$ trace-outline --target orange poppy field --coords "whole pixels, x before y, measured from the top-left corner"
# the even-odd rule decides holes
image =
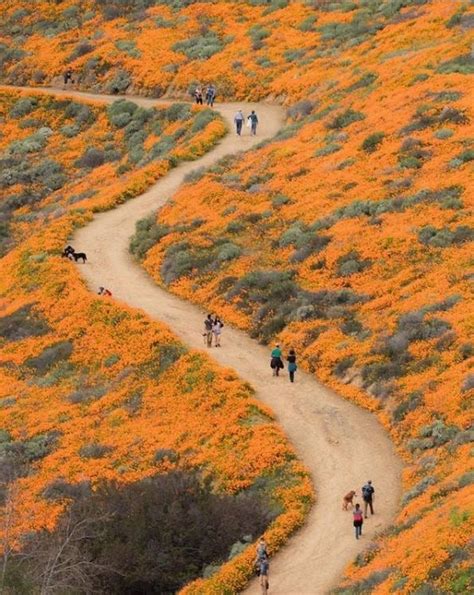
[[[40,2],[34,12],[29,2],[2,0],[6,17],[0,28],[0,81],[8,85],[60,85],[64,69],[72,68],[77,88],[94,92],[187,98],[197,84],[216,83],[218,100],[267,101],[285,104],[288,120],[277,136],[246,152],[224,158],[207,170],[197,170],[166,206],[138,226],[130,250],[152,278],[174,294],[220,313],[224,320],[262,342],[297,349],[300,366],[347,399],[373,412],[389,433],[404,464],[403,493],[397,518],[349,565],[336,593],[469,593],[474,587],[472,562],[474,518],[473,421],[474,372],[473,263],[474,60],[472,52],[474,15],[470,1],[418,0],[187,2],[137,0]],[[266,478],[279,512],[265,534],[275,550],[303,523],[314,496],[309,476],[268,409],[253,398],[252,388],[202,354],[187,350],[165,326],[124,305],[88,292],[75,267],[60,255],[74,229],[89,222],[94,214],[136,197],[179,162],[199,158],[228,131],[216,112],[182,103],[147,110],[122,99],[109,106],[6,89],[0,92],[1,281],[0,382],[1,445],[7,453],[22,451],[21,465],[4,489],[9,521],[3,542],[14,548],[26,532],[52,528],[68,502],[46,497],[53,482],[111,479],[126,483],[175,469],[199,469],[214,480],[216,491],[237,494]],[[254,553],[248,547],[209,579],[199,579],[182,590],[186,593],[234,593],[246,585]]]

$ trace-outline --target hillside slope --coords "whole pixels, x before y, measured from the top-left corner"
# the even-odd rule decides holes
[[[289,124],[276,140],[245,156],[224,161],[204,176],[201,172],[146,228],[162,240],[150,249],[153,238],[142,232],[134,241],[149,273],[179,295],[216,308],[227,320],[268,342],[277,336],[287,346],[296,345],[303,366],[349,399],[378,412],[406,459],[403,508],[395,525],[375,542],[348,572],[347,592],[468,592],[473,580],[468,560],[473,517],[471,460],[473,379],[472,310],[472,98],[472,7],[470,2],[395,0],[349,2],[193,3],[119,0],[107,3],[75,2],[45,3],[37,14],[27,2],[4,2],[7,18],[1,28],[2,79],[17,84],[47,84],[71,65],[79,86],[103,91],[151,94],[185,93],[212,77],[218,87],[218,98],[279,98],[289,106]],[[217,252],[225,243],[231,256],[214,268]]]

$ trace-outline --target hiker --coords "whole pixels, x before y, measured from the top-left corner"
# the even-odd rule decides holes
[[[360,536],[362,536],[363,514],[359,503],[356,503],[355,508],[353,511],[353,525],[355,529],[355,534],[357,540]]]
[[[370,509],[371,515],[374,515],[373,503],[375,491],[371,480],[367,480],[369,481],[362,487],[362,496],[364,503],[364,517],[367,518],[367,511],[369,507]]]
[[[221,339],[222,329],[224,325],[222,321],[216,316],[216,317],[213,322],[212,328],[212,332],[214,336],[214,341],[215,347],[219,347],[221,346],[220,341]]]
[[[277,344],[271,353],[271,357],[270,366],[273,371],[273,376],[279,376],[279,371],[285,367],[281,358],[282,352],[279,345]]]
[[[216,91],[215,87],[213,84],[209,84],[206,90],[206,102],[208,106],[213,107],[214,101],[215,101]]]
[[[257,545],[256,552],[256,563],[263,559],[268,559],[267,543],[263,537],[261,537]]]
[[[111,296],[112,296],[112,292],[109,290],[101,286],[102,287],[99,287],[98,295]]]
[[[263,595],[267,594],[269,586],[268,576],[269,572],[269,563],[268,558],[263,558],[258,561],[257,566],[257,571],[261,588],[261,591]]]
[[[203,336],[205,337],[205,341],[208,348],[212,346],[213,326],[213,322],[212,315],[210,314],[209,313],[204,321],[204,331]]]
[[[297,369],[296,361],[296,357],[295,350],[291,348],[287,357],[288,366],[289,378],[291,383],[294,383],[294,376]]]
[[[69,81],[71,82],[72,85],[74,82],[74,81],[72,77],[73,76],[73,72],[71,68],[69,68],[65,71],[64,76],[64,84],[66,87]]]
[[[257,115],[253,109],[248,117],[248,122],[249,126],[251,129],[251,135],[256,135],[257,126],[258,122],[258,118]]]
[[[202,90],[200,86],[199,86],[195,88],[194,95],[196,104],[203,104],[203,97]]]
[[[236,127],[236,131],[237,135],[241,136],[242,128],[244,120],[244,115],[242,111],[243,110],[238,110],[234,118],[235,125]]]
[[[75,249],[70,245],[69,245],[65,247],[61,255],[63,257],[69,258],[69,256],[75,253]]]

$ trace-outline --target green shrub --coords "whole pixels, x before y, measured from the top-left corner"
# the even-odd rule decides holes
[[[365,74],[351,85],[344,90],[349,94],[355,90],[368,87],[378,79],[378,74],[369,72]]]
[[[28,358],[25,362],[25,365],[32,369],[39,374],[43,374],[49,370],[55,365],[60,362],[69,359],[73,350],[73,344],[69,341],[62,341],[50,347],[45,348],[40,355]]]
[[[80,168],[84,168],[93,169],[99,167],[105,163],[105,155],[103,150],[101,149],[91,147],[86,149],[80,158],[75,162],[75,166]]]
[[[204,109],[199,112],[195,117],[191,129],[192,133],[196,133],[206,128],[207,125],[217,118],[215,112],[209,109]]]
[[[33,312],[31,304],[22,307],[11,314],[0,318],[0,337],[8,341],[18,341],[30,337],[43,335],[51,330],[45,320],[38,314]]]
[[[444,248],[454,245],[472,241],[474,240],[474,229],[468,226],[459,226],[452,231],[448,228],[437,229],[429,224],[420,229],[418,233],[418,240],[423,244],[435,247]]]
[[[214,31],[207,31],[205,34],[196,36],[176,43],[172,46],[172,50],[176,52],[185,54],[189,60],[206,60],[215,54],[220,52],[224,48],[226,43],[224,39],[220,38]]]
[[[237,245],[231,242],[221,245],[217,254],[217,259],[220,261],[229,261],[239,257],[241,255],[242,249]]]
[[[184,121],[190,119],[192,115],[191,108],[189,104],[183,103],[172,103],[164,112],[164,117],[171,122]]]
[[[126,70],[119,69],[114,76],[107,85],[107,91],[113,94],[117,94],[124,93],[130,86],[132,82],[131,76]]]
[[[314,15],[310,15],[304,19],[297,27],[300,31],[306,32],[315,31],[314,26],[318,18]]]
[[[332,119],[327,125],[327,129],[340,129],[344,128],[357,121],[365,120],[365,115],[360,112],[355,111],[349,108]]]
[[[441,128],[434,133],[434,135],[437,139],[444,140],[452,137],[454,133],[455,132],[451,129],[447,128]]]
[[[402,498],[402,504],[405,505],[411,500],[416,498],[422,494],[431,486],[437,483],[437,478],[432,476],[424,478],[410,490],[405,493]]]
[[[69,62],[73,61],[82,56],[86,55],[94,50],[94,46],[88,41],[82,41],[75,47],[73,51],[70,55],[68,59]]]
[[[80,457],[86,459],[95,459],[102,458],[108,454],[113,450],[111,447],[97,443],[98,442],[94,442],[83,445],[78,452]]]
[[[337,152],[343,147],[341,145],[334,143],[330,143],[315,151],[314,156],[318,157],[326,156]]]
[[[130,241],[129,249],[138,259],[143,259],[150,248],[157,244],[157,243],[171,231],[169,227],[159,224],[156,220],[156,215],[154,214],[146,218],[137,222],[135,228],[136,230]]]
[[[345,277],[350,276],[353,274],[361,272],[371,265],[371,259],[362,259],[357,251],[353,250],[344,255],[338,258],[336,262],[337,267],[336,274],[338,276]]]
[[[136,46],[136,42],[133,40],[128,40],[122,39],[116,41],[115,44],[116,48],[124,52],[129,56],[133,58],[141,58],[141,53]]]
[[[18,100],[14,105],[10,111],[10,116],[16,118],[20,118],[25,116],[29,114],[33,111],[38,108],[38,99],[34,98],[25,97]]]
[[[440,64],[437,69],[437,73],[447,74],[451,73],[468,74],[474,74],[474,59],[471,53],[467,53],[446,61]]]
[[[258,50],[262,48],[264,44],[264,40],[270,36],[270,32],[259,24],[256,24],[251,27],[247,33],[251,40],[252,44],[252,50]]]
[[[136,104],[130,101],[123,99],[121,99],[116,101],[108,107],[107,112],[109,120],[112,124],[118,128],[122,128],[129,124],[133,118],[133,115],[138,108]]]
[[[307,116],[312,113],[315,106],[315,102],[308,100],[301,100],[287,109],[287,116],[295,120],[299,119],[299,118]]]
[[[373,571],[370,575],[360,581],[350,584],[350,586],[338,588],[331,592],[335,595],[365,595],[373,591],[375,587],[382,583],[387,579],[391,572],[391,569]]]
[[[361,149],[368,153],[372,153],[376,151],[379,147],[385,137],[385,132],[375,132],[366,137],[361,145]]]

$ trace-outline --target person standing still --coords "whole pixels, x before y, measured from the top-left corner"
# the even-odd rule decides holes
[[[220,320],[217,316],[213,322],[212,330],[214,337],[214,343],[215,347],[221,347],[221,342],[220,344],[221,339],[222,329],[224,325],[221,320]]]
[[[198,104],[202,105],[203,103],[203,97],[202,90],[200,86],[198,86],[195,90],[194,95],[196,104]]]
[[[359,503],[356,503],[355,508],[353,512],[353,525],[355,529],[355,534],[357,540],[360,536],[362,536],[363,514]]]
[[[295,350],[291,348],[287,357],[288,366],[289,378],[291,383],[294,383],[294,376],[297,369],[296,358]]]
[[[251,135],[255,136],[257,128],[258,122],[259,121],[257,115],[253,109],[248,117],[249,121],[250,121]]]
[[[207,347],[211,347],[212,346],[213,326],[213,322],[212,315],[208,314],[207,318],[204,321],[204,334],[206,342]]]
[[[207,87],[206,94],[206,102],[208,106],[213,107],[214,101],[215,101],[216,91],[215,87],[212,83]]]
[[[364,503],[364,517],[368,519],[367,514],[368,508],[370,508],[371,515],[374,515],[373,503],[375,490],[372,485],[372,481],[368,479],[368,481],[362,488],[362,496]]]
[[[237,135],[241,136],[242,128],[244,120],[244,115],[242,111],[243,110],[238,110],[234,118],[235,125],[236,127],[236,131]]]

